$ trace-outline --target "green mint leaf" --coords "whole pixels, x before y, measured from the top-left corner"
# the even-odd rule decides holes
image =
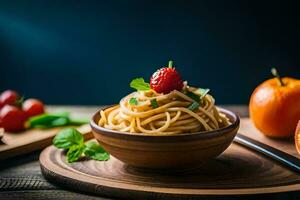
[[[80,132],[73,128],[65,128],[58,132],[58,133],[53,140],[53,144],[58,148],[68,149],[72,147],[74,145],[82,145],[84,141],[84,139]]]
[[[86,143],[84,150],[84,154],[88,157],[95,160],[103,161],[107,161],[110,157],[109,153],[106,152],[97,142],[93,141],[90,141]]]
[[[81,156],[84,150],[85,146],[84,144],[79,144],[81,145],[74,145],[70,147],[67,153],[67,161],[70,163],[77,161]]]
[[[151,102],[151,107],[155,109],[155,108],[159,107],[156,99],[153,99],[149,102]]]
[[[207,89],[199,88],[198,90],[201,96],[200,95],[200,99],[201,99],[207,95],[210,90],[211,89]]]
[[[145,91],[150,90],[150,86],[149,83],[146,83],[143,78],[137,78],[133,80],[132,80],[130,84],[130,87],[135,89],[139,91]]]
[[[188,91],[186,93],[187,97],[188,96],[194,100],[194,101],[199,102],[200,100],[200,96],[192,92]]]
[[[199,108],[200,104],[196,102],[194,102],[190,105],[189,105],[188,109],[193,111],[194,110],[198,108]]]
[[[136,98],[134,97],[132,97],[131,99],[130,97],[129,104],[134,105],[138,105],[138,102]]]

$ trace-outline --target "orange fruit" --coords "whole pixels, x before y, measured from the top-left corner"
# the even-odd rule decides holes
[[[288,137],[293,135],[297,124],[300,119],[300,80],[287,77],[281,79],[275,70],[276,78],[270,79],[264,82],[257,87],[252,94],[250,100],[249,107],[249,111],[250,117],[254,124],[257,129],[267,136],[274,137]]]
[[[295,138],[294,136],[295,140],[295,145],[298,152],[300,155],[300,121],[299,119],[298,123],[295,133]]]

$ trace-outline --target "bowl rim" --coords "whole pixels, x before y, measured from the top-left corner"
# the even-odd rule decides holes
[[[96,117],[100,114],[100,110],[106,109],[115,105],[111,105],[109,106],[105,106],[97,111],[98,112],[94,113],[90,121],[90,125],[92,129],[96,133],[100,132],[105,135],[111,137],[123,138],[125,137],[133,139],[156,139],[160,138],[175,139],[181,139],[197,137],[204,138],[209,138],[219,136],[221,136],[237,128],[239,128],[240,120],[239,116],[234,112],[227,109],[220,107],[216,107],[219,111],[227,116],[230,116],[234,121],[228,126],[218,129],[210,131],[206,131],[190,133],[177,134],[173,135],[149,135],[138,133],[131,133],[113,130],[102,127],[99,126],[95,121]]]

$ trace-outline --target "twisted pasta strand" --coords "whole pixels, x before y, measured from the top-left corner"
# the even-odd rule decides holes
[[[118,130],[123,132],[138,133],[149,135],[170,135],[201,131],[208,131],[220,128],[229,125],[230,123],[227,117],[223,114],[219,112],[215,106],[215,99],[210,95],[208,94],[201,98],[201,106],[194,110],[191,110],[187,108],[194,100],[180,91],[174,91],[168,94],[159,94],[152,90],[148,91],[136,92],[130,94],[122,99],[118,105],[100,111],[101,118],[98,122],[99,126],[114,130]],[[138,105],[133,105],[129,103],[131,98],[135,98],[139,101]],[[156,108],[152,108],[151,103],[154,98],[159,106]]]

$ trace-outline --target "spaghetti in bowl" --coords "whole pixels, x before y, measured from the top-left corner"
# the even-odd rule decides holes
[[[150,85],[141,78],[134,79],[130,84],[131,87],[137,90],[121,99],[118,105],[107,107],[95,113],[91,121],[91,125],[94,136],[103,147],[107,151],[113,156],[127,164],[137,167],[148,168],[170,168],[193,167],[218,156],[230,145],[238,130],[239,126],[239,119],[237,115],[225,109],[216,107],[214,98],[209,93],[209,89],[205,89],[187,86],[187,82],[182,81],[178,73],[169,62],[169,67],[160,69],[153,74],[150,80]]]
[[[98,125],[105,128],[122,132],[135,133],[158,136],[210,131],[225,127],[231,123],[227,117],[216,108],[214,98],[206,92],[207,90],[202,91],[198,88],[190,87],[186,86],[183,92],[175,90],[167,94],[159,94],[153,90],[133,92],[122,99],[118,105],[100,111],[101,117],[98,123]],[[199,97],[199,101],[198,102],[191,98],[192,95]]]
[[[239,128],[239,117],[234,113],[228,110],[222,108],[218,108],[218,111],[226,116],[230,122],[230,125],[211,131],[207,131],[158,136],[150,134],[132,133],[108,129],[98,125],[100,118],[100,111],[97,111],[91,119],[91,125],[94,136],[104,149],[114,157],[131,166],[142,168],[155,169],[163,169],[178,168],[195,167],[211,159],[215,158],[228,148],[228,147],[232,142]],[[113,108],[114,106],[105,108],[108,109]]]

